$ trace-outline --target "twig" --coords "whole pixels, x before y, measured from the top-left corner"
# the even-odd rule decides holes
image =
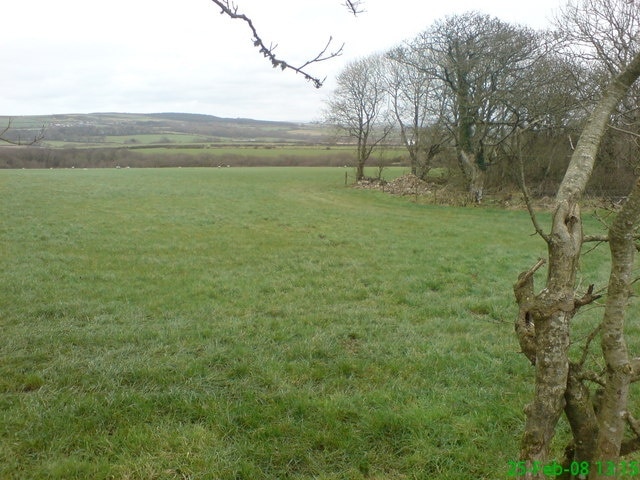
[[[590,284],[587,291],[581,298],[574,300],[574,305],[576,310],[583,306],[592,303],[603,296],[600,294],[594,294],[594,284]]]
[[[364,12],[364,11],[360,6],[362,2],[361,0],[357,0],[353,1],[349,0],[346,0],[344,4],[351,13],[355,16],[359,14]]]
[[[11,129],[13,120],[9,119],[6,127],[0,133],[0,141],[11,145],[22,146],[28,146],[33,145],[41,141],[44,137],[44,133],[46,129],[46,125],[43,125],[39,133],[34,136],[33,140],[28,143],[24,143],[19,139],[15,141],[5,137],[5,134]]]
[[[592,371],[583,371],[585,372],[581,372],[579,376],[581,380],[588,380],[597,384],[604,387],[606,383],[605,379],[601,376]]]
[[[635,357],[630,360],[630,362],[633,372],[629,382],[636,382],[640,380],[640,357]]]
[[[237,5],[229,0],[212,0],[215,4],[221,8],[221,14],[225,14],[233,19],[238,19],[243,21],[247,24],[251,31],[253,36],[253,45],[258,48],[261,54],[269,60],[274,68],[281,68],[282,71],[289,69],[301,75],[307,80],[311,82],[316,88],[320,88],[326,79],[320,79],[311,75],[303,69],[312,64],[317,63],[337,57],[341,55],[344,47],[344,43],[340,48],[333,52],[327,53],[332,42],[331,36],[326,45],[315,58],[306,62],[298,68],[277,57],[274,52],[277,46],[271,43],[268,48],[258,33],[251,19],[243,14],[239,13]],[[348,1],[347,5],[354,15],[358,13],[359,2]]]
[[[609,124],[608,127],[619,132],[624,133],[637,138],[640,138],[640,134],[624,129],[617,127],[611,124]]]
[[[599,324],[589,335],[585,343],[579,365],[584,365],[587,357],[590,346],[592,342],[602,330],[602,324]]]
[[[583,239],[583,243],[596,242],[601,243],[605,243],[609,241],[609,237],[606,235],[585,235]]]
[[[518,289],[523,287],[535,273],[538,270],[544,265],[546,264],[546,259],[540,257],[537,262],[527,271],[520,273],[518,280],[514,286],[514,290]]]
[[[633,433],[634,433],[636,437],[625,441],[621,444],[620,453],[621,456],[625,456],[636,451],[640,450],[640,423],[630,412],[626,411],[624,414],[625,419]]]
[[[625,414],[625,418],[631,429],[637,437],[640,437],[640,422],[637,420],[627,411]]]
[[[546,234],[539,223],[529,195],[528,189],[526,185],[524,169],[524,164],[520,149],[520,137],[519,132],[516,136],[517,140],[517,146],[518,150],[517,154],[519,162],[520,178],[520,183],[521,189],[528,211],[536,232],[539,236],[540,235],[548,245],[550,241],[550,236]]]

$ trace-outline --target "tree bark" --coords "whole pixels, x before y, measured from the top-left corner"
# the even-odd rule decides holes
[[[630,381],[634,371],[629,358],[624,333],[625,313],[630,295],[635,251],[635,230],[640,222],[640,180],[637,180],[633,192],[615,219],[609,230],[609,241],[612,263],[603,323],[601,344],[606,366],[606,382],[602,396],[598,415],[599,425],[595,458],[603,462],[610,461],[618,463],[626,419],[627,401]],[[604,477],[595,472],[590,478],[599,479]]]
[[[574,434],[593,432],[594,426],[587,417],[582,425],[574,415],[589,415],[582,402],[585,392],[575,388],[577,378],[568,376],[570,372],[568,354],[570,321],[578,307],[575,297],[575,279],[583,241],[583,234],[579,203],[590,177],[601,140],[606,130],[611,114],[640,74],[640,52],[622,73],[612,81],[594,110],[580,138],[557,194],[551,234],[547,240],[548,245],[549,267],[546,287],[527,307],[535,328],[535,391],[533,401],[524,409],[527,417],[522,441],[520,458],[528,465],[524,479],[544,479],[544,473],[533,468],[535,461],[543,464],[547,461],[550,444],[563,409],[574,417],[571,423]],[[605,400],[604,407],[611,412],[603,418],[599,413],[598,441],[596,451],[591,456],[588,450],[593,449],[580,438],[580,458],[594,459],[597,454],[618,456],[620,447],[618,426],[623,419],[612,419],[617,413],[618,417],[625,412],[619,410],[621,395],[626,399],[626,386],[631,373],[625,349],[623,354],[619,354],[619,347],[624,346],[618,319],[611,318],[608,325],[616,327],[610,332],[603,335],[603,348],[609,352],[608,368],[612,383],[609,390],[610,400]],[[603,434],[603,429],[613,429],[614,438]],[[612,276],[618,279],[621,273],[612,269]],[[612,316],[621,314],[618,310],[610,312]],[[617,444],[617,451],[611,446]]]
[[[361,181],[364,177],[364,166],[365,164],[359,160],[358,161],[356,169],[356,182]]]
[[[574,363],[570,363],[565,399],[566,403],[565,414],[570,425],[574,441],[566,453],[563,467],[570,470],[572,462],[587,462],[591,465],[594,460],[594,452],[598,430],[598,422],[591,397],[591,393],[589,389],[584,383],[581,377],[581,365]]]
[[[470,152],[466,152],[464,149],[460,148],[458,152],[458,162],[466,180],[470,197],[473,202],[478,204],[482,202],[484,188],[485,172],[481,169],[476,160],[476,155]]]
[[[575,278],[582,239],[582,227],[578,206],[563,202],[558,207],[555,214],[553,227],[548,244],[549,256],[549,270],[546,287],[536,298],[530,310],[535,328],[536,355],[535,360],[535,385],[534,400],[524,409],[527,416],[522,442],[521,457],[527,464],[528,473],[524,478],[544,478],[541,471],[538,476],[533,467],[535,462],[542,464],[547,460],[551,441],[554,435],[556,425],[566,405],[565,397],[569,368],[568,352],[569,342],[569,323],[575,310],[574,291]]]
[[[361,123],[359,128],[357,150],[356,182],[363,180],[364,176],[364,171],[365,165],[369,155],[369,151],[367,143],[370,126]]]

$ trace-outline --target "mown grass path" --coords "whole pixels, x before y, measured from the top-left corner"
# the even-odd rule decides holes
[[[545,252],[525,213],[473,208],[459,209],[416,204],[407,199],[344,187],[344,170],[324,168],[151,169],[0,171],[0,332],[0,478],[129,479],[506,479],[509,460],[515,459],[532,372],[517,347],[512,324],[516,310],[510,289],[518,274]],[[588,271],[604,274],[597,261]]]

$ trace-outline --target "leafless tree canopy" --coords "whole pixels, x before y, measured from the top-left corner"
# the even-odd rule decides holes
[[[555,23],[565,42],[573,47],[571,53],[576,56],[592,64],[598,64],[605,67],[611,75],[616,75],[630,63],[635,53],[640,50],[640,0],[571,0],[561,12]]]
[[[373,56],[352,62],[346,66],[337,79],[337,87],[332,99],[328,103],[328,109],[325,116],[327,122],[339,128],[347,137],[356,142],[357,148],[357,158],[356,179],[361,180],[364,176],[364,170],[365,164],[372,153],[388,136],[392,128],[390,124],[385,117],[386,85],[384,77],[384,59],[379,56]]]

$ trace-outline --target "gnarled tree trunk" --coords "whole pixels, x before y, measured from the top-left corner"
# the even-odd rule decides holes
[[[458,152],[458,161],[466,181],[471,201],[478,204],[482,202],[484,191],[485,172],[481,169],[476,160],[475,154],[459,149]]]
[[[525,479],[546,479],[542,466],[549,461],[549,449],[559,417],[565,410],[572,429],[574,444],[569,450],[569,461],[590,462],[590,478],[599,478],[593,462],[619,459],[629,380],[633,372],[627,355],[622,329],[628,291],[628,270],[632,265],[633,230],[640,220],[640,201],[635,193],[615,221],[610,234],[612,254],[612,268],[606,314],[601,328],[603,353],[607,364],[606,383],[596,413],[589,399],[589,393],[580,372],[581,364],[571,364],[568,356],[570,321],[579,308],[595,299],[592,288],[580,299],[576,293],[576,274],[583,241],[583,234],[579,203],[592,172],[597,152],[611,114],[640,74],[640,53],[623,72],[613,80],[593,112],[582,134],[557,194],[551,233],[543,236],[548,245],[548,274],[545,288],[534,296],[532,277],[537,267],[522,274],[514,287],[520,310],[516,329],[523,352],[535,366],[535,391],[533,400],[525,409],[526,423],[521,445],[521,459],[526,465]]]
[[[609,229],[609,240],[612,262],[607,294],[607,299],[602,327],[602,335],[601,344],[606,366],[605,384],[599,404],[598,417],[598,434],[594,458],[602,462],[618,462],[623,439],[624,428],[628,418],[627,401],[633,369],[628,354],[624,334],[624,326],[625,314],[631,292],[632,273],[634,264],[635,244],[634,232],[636,227],[640,222],[640,180],[637,180],[633,192]],[[597,473],[605,473],[596,471],[592,478],[606,478]]]

